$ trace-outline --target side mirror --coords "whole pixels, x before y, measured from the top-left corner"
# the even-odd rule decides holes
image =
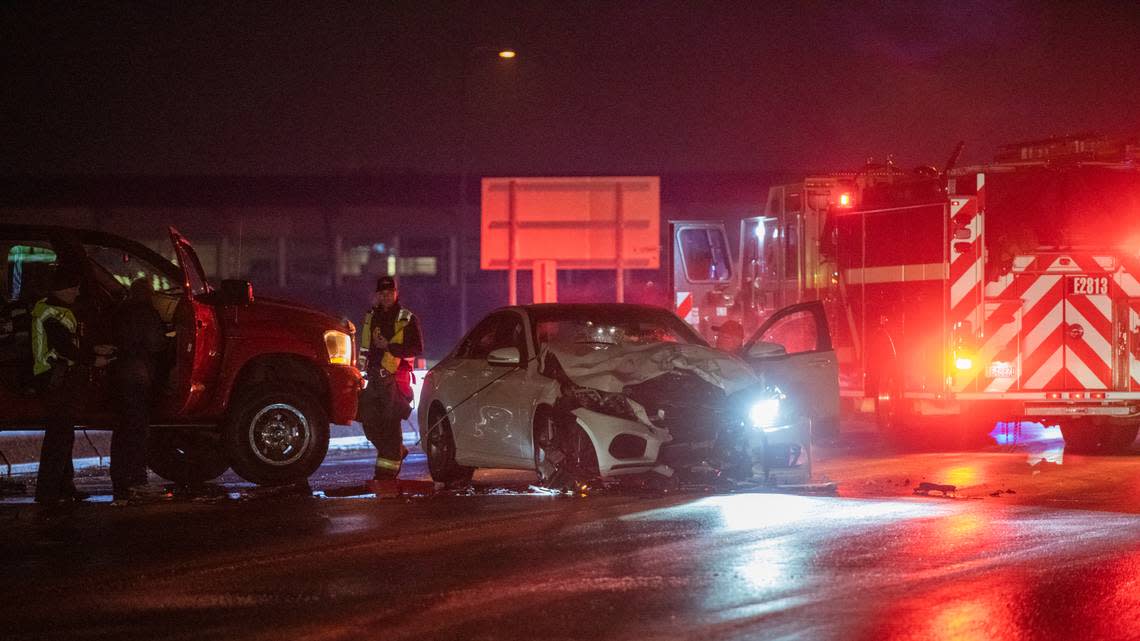
[[[782,356],[787,354],[786,348],[780,344],[763,341],[759,341],[750,347],[747,353],[747,357],[751,359],[761,359]]]
[[[489,365],[496,366],[516,366],[520,364],[521,358],[520,353],[517,347],[504,347],[493,350],[488,356],[487,361]]]
[[[240,280],[232,280],[229,279],[221,281],[220,294],[220,302],[225,305],[229,305],[242,306],[251,304],[254,299],[252,287],[250,281]]]

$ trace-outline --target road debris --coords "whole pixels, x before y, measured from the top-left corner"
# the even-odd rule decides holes
[[[930,492],[939,492],[943,497],[948,497],[956,493],[956,486],[947,484],[941,484],[926,482],[921,482],[914,488],[913,493],[916,495],[931,496]]]

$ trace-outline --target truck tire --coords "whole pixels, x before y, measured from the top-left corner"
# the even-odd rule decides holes
[[[444,483],[451,486],[468,484],[473,476],[474,468],[461,466],[456,463],[455,457],[456,449],[449,419],[441,406],[434,405],[429,409],[427,431],[423,437],[423,444],[428,462],[430,475],[434,481]]]
[[[230,466],[217,434],[193,430],[164,429],[152,431],[148,439],[147,448],[147,464],[152,471],[163,479],[182,485],[195,485],[214,480],[226,472]]]
[[[1066,451],[1079,454],[1115,454],[1128,452],[1140,431],[1140,424],[1124,424],[1086,419],[1074,419],[1061,422],[1060,427],[1065,443]]]
[[[879,380],[875,388],[875,420],[879,433],[889,442],[895,445],[911,445],[909,437],[913,436],[911,423],[913,419],[906,410],[901,393],[901,388],[897,383],[894,374],[886,373]]]
[[[1140,423],[1133,423],[1131,424],[1117,425],[1113,426],[1112,444],[1113,452],[1118,453],[1126,453],[1130,452],[1138,434],[1140,434]]]
[[[223,441],[230,462],[235,472],[246,480],[261,485],[283,485],[304,480],[320,466],[327,452],[329,441],[329,420],[325,409],[317,397],[299,384],[287,382],[266,382],[242,390],[232,404],[223,429]]]

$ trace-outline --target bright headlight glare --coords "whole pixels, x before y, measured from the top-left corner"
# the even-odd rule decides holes
[[[324,333],[324,340],[330,364],[348,365],[352,363],[352,344],[351,337],[347,334],[343,332],[335,330],[329,330]]]
[[[780,400],[777,398],[759,400],[752,404],[749,410],[748,416],[750,424],[754,427],[759,428],[766,428],[775,426],[779,420],[780,408]]]

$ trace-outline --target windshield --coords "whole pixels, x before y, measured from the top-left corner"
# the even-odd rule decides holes
[[[124,290],[134,281],[141,278],[146,280],[155,292],[167,294],[178,294],[181,290],[180,283],[172,281],[164,271],[142,258],[119,248],[88,244],[83,247],[89,259],[99,267],[110,279],[101,279],[109,288],[111,279]]]
[[[680,244],[686,277],[691,282],[708,282],[727,281],[731,279],[731,259],[728,252],[726,239],[721,229],[703,227],[682,229],[679,235]]]
[[[636,345],[664,343],[705,344],[703,340],[685,323],[669,311],[645,308],[625,307],[586,306],[582,307],[557,307],[535,310],[531,315],[536,344],[541,348],[544,344],[566,345],[579,344]]]

